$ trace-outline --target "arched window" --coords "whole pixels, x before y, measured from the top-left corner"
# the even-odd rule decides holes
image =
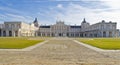
[[[6,31],[3,31],[3,36],[6,36]]]
[[[12,36],[12,31],[9,31],[9,36]]]
[[[16,26],[13,24],[11,24],[11,27],[14,28]]]
[[[106,32],[104,30],[103,35],[103,37],[106,37]]]
[[[109,37],[112,37],[112,32],[109,32]]]

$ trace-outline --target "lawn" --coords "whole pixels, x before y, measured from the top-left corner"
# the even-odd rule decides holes
[[[120,38],[83,38],[79,39],[79,41],[84,43],[87,44],[97,47],[103,49],[115,50],[120,49]]]
[[[0,49],[19,49],[31,46],[41,42],[43,42],[43,40],[32,40],[28,38],[10,38],[4,37],[6,38],[0,38]]]

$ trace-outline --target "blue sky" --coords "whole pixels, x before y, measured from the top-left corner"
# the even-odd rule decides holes
[[[70,0],[0,0],[0,23],[3,23],[5,21],[23,21],[29,23],[33,22],[35,17],[37,17],[40,24],[53,24],[55,23],[57,19],[59,19],[63,21],[65,21],[66,24],[75,24],[80,25],[84,17],[87,21],[92,24],[99,22],[104,19],[105,20],[108,22],[110,21],[117,22],[118,24],[117,28],[119,28],[120,30],[120,17],[120,6],[119,2],[120,2],[119,0],[112,1],[114,0],[82,0],[76,1]]]

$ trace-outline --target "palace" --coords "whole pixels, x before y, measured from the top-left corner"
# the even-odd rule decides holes
[[[39,25],[37,19],[37,17],[34,22],[30,24],[25,23],[21,21],[12,21],[4,22],[4,24],[0,24],[0,36],[5,37],[10,37],[10,36],[14,37],[29,36],[38,36],[45,37],[43,36],[58,37],[118,37],[119,35],[119,31],[116,27],[117,23],[115,22],[110,22],[112,21],[106,22],[103,20],[101,22],[94,24],[90,25],[85,19],[85,17],[83,20],[81,24],[82,25],[67,25],[64,23],[65,22],[60,20],[56,21],[56,24],[50,25]]]

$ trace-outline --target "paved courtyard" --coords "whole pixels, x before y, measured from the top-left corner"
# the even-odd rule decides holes
[[[46,43],[39,46],[35,48],[30,51],[0,51],[0,65],[120,65],[119,62],[120,61],[119,58],[117,58],[110,56],[110,52],[109,54],[95,51],[81,45],[75,42],[74,42],[72,38],[59,38],[55,37],[57,38],[48,39],[48,43],[47,41]]]

